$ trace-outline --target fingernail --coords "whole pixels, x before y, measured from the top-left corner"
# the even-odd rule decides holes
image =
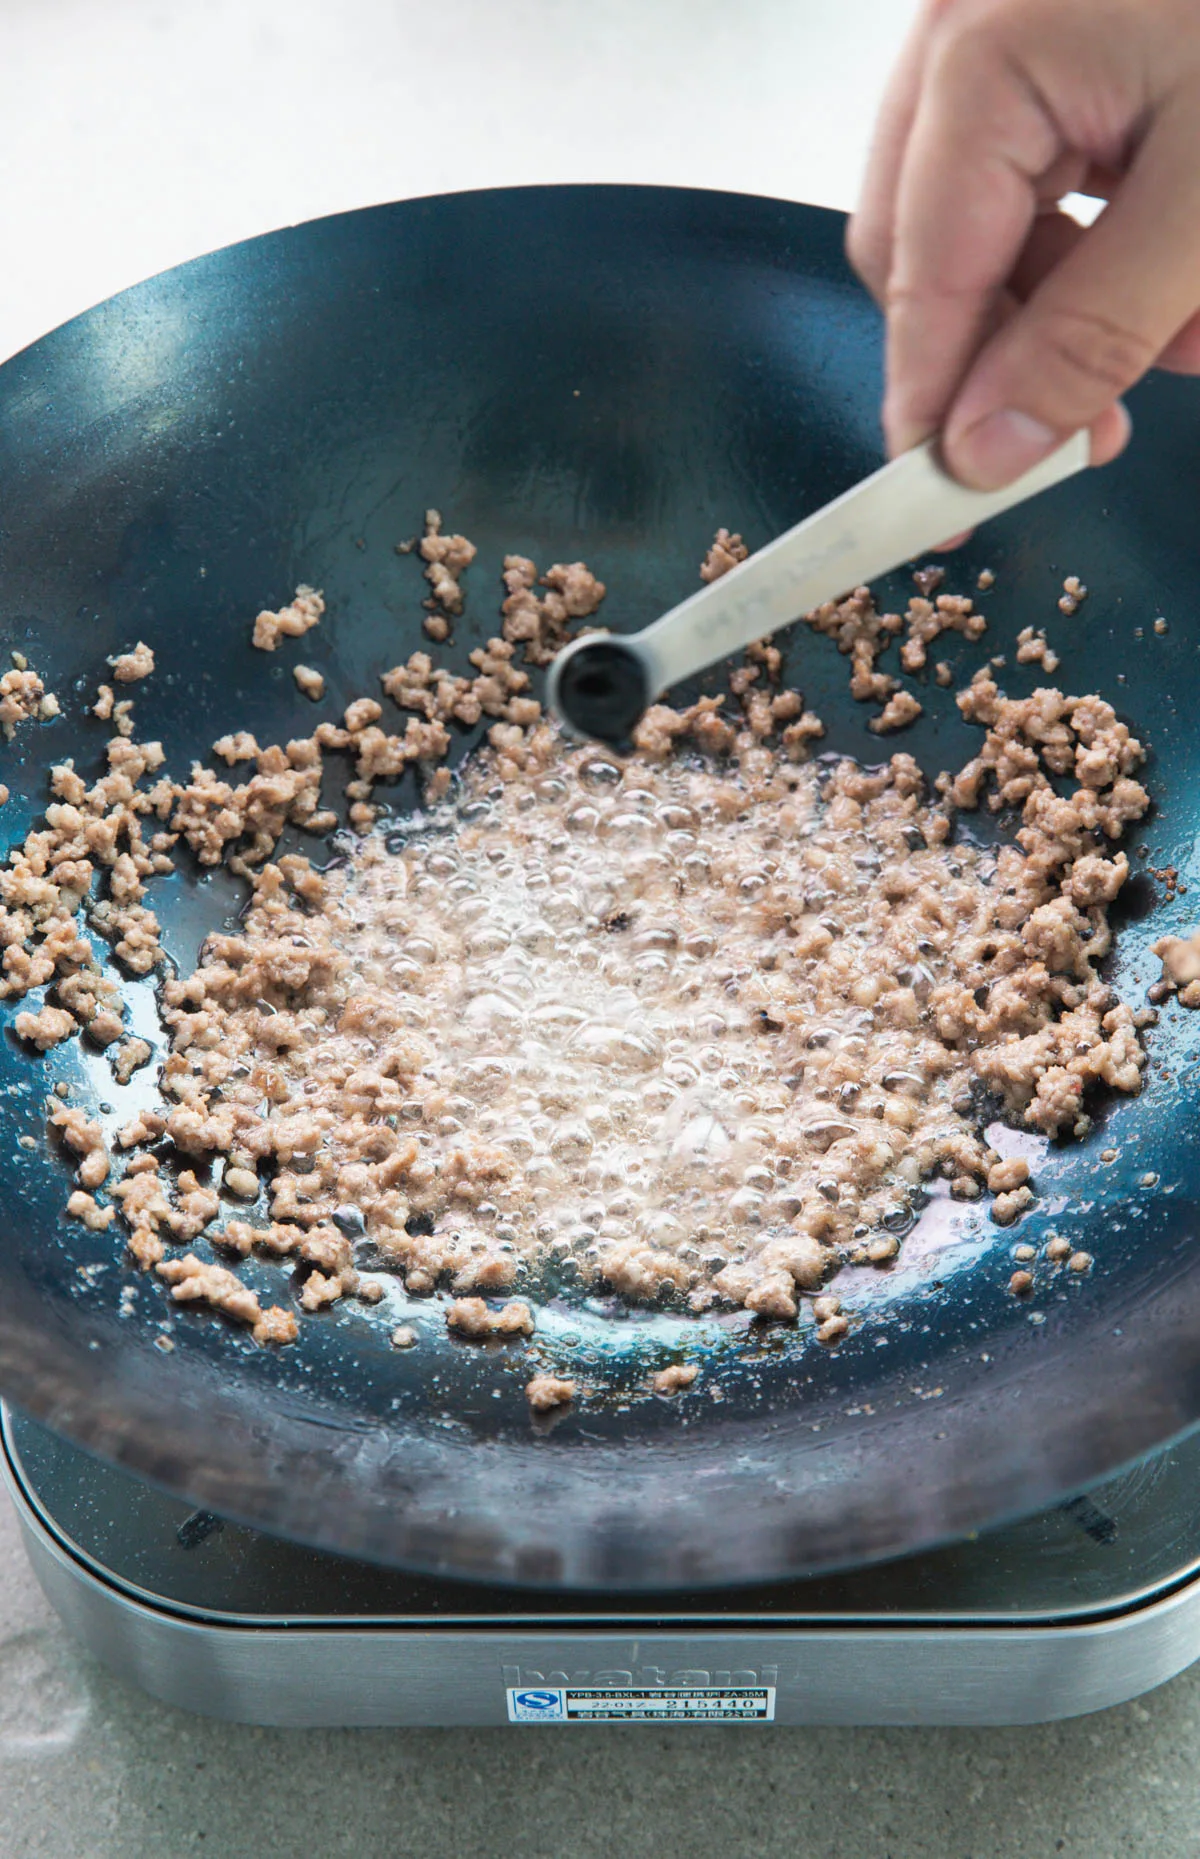
[[[1042,422],[1018,410],[1002,409],[984,417],[960,435],[951,449],[950,463],[957,475],[978,488],[993,489],[1006,485],[1030,469],[1051,452],[1059,441],[1059,436]]]

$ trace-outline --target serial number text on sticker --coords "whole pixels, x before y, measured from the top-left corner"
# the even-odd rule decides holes
[[[531,1687],[506,1688],[509,1722],[560,1722],[636,1721],[655,1722],[724,1721],[769,1722],[775,1719],[775,1687],[731,1689],[712,1687],[678,1689],[666,1688],[636,1691],[632,1689]]]

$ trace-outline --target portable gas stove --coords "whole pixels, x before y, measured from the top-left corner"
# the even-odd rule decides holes
[[[5,1408],[3,1418],[4,1471],[36,1575],[65,1624],[110,1667],[170,1704],[227,1719],[282,1726],[453,1725],[569,1721],[999,1724],[1051,1720],[1123,1702],[1177,1674],[1200,1653],[1200,1431],[1083,1498],[968,1542],[851,1573],[754,1588],[629,1598],[485,1587],[388,1570],[303,1549],[189,1508]]]

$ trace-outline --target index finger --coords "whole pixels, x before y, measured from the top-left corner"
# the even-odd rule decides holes
[[[904,43],[878,111],[858,203],[847,229],[846,248],[850,261],[876,300],[882,302],[891,265],[896,192],[905,149],[917,108],[923,68],[932,20],[951,0],[925,0]]]
[[[933,49],[911,129],[897,195],[894,244],[887,288],[888,348],[884,422],[891,451],[902,451],[936,432],[970,363],[993,325],[1004,287],[1025,243],[1039,208],[1038,179],[1063,151],[1059,132],[1012,63],[996,54],[983,36],[964,35]]]

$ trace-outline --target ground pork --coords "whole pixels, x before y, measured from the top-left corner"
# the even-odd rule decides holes
[[[46,691],[42,679],[30,668],[23,654],[14,652],[12,669],[0,676],[0,730],[6,740],[12,741],[19,723],[34,719],[45,721],[59,714],[58,699]]]
[[[78,1030],[78,1024],[70,1013],[62,1009],[46,1006],[36,1013],[26,1011],[17,1015],[14,1025],[17,1036],[44,1053],[70,1036]]]
[[[464,596],[459,578],[474,559],[477,551],[474,544],[461,535],[443,533],[441,513],[431,508],[425,515],[425,531],[417,546],[426,565],[424,573],[431,589],[431,597],[426,604],[430,610],[424,626],[428,636],[437,643],[445,642],[450,637],[451,621],[463,612]]]
[[[110,1206],[102,1207],[91,1194],[77,1189],[69,1197],[66,1210],[69,1217],[79,1220],[92,1231],[105,1231],[116,1217],[116,1209]]]
[[[926,666],[928,647],[945,631],[957,631],[971,641],[978,640],[988,628],[985,617],[976,611],[969,596],[935,595],[945,573],[941,569],[919,570],[915,576],[922,594],[910,602],[905,615],[907,636],[900,653],[902,667],[911,673]]]
[[[155,667],[155,656],[153,650],[141,640],[132,650],[110,658],[108,662],[112,669],[115,681],[125,683],[139,681],[150,675]]]
[[[575,1399],[578,1390],[576,1381],[547,1374],[540,1374],[535,1376],[526,1384],[525,1393],[528,1404],[533,1412],[545,1412],[568,1404]]]
[[[581,562],[553,565],[538,583],[537,569],[529,558],[513,555],[504,558],[503,582],[507,593],[501,607],[503,640],[521,647],[525,662],[544,667],[571,636],[569,622],[593,616],[605,597],[605,586]],[[534,590],[538,584],[548,590],[540,598]]]
[[[529,1335],[534,1332],[534,1320],[527,1304],[515,1300],[494,1311],[480,1298],[464,1298],[451,1303],[446,1312],[447,1325],[459,1333],[476,1339],[496,1336]]]
[[[898,690],[891,695],[878,716],[870,720],[868,727],[875,733],[888,733],[906,726],[922,713],[923,707],[913,694],[904,690]]]
[[[548,1252],[571,1258],[584,1280],[633,1299],[736,1304],[790,1322],[811,1299],[818,1340],[835,1344],[850,1328],[827,1284],[845,1262],[889,1268],[920,1185],[940,1176],[964,1200],[989,1191],[997,1221],[1015,1220],[1034,1197],[1022,1167],[988,1155],[972,1093],[1045,1134],[1082,1133],[1094,1089],[1139,1090],[1144,1062],[1135,1017],[1095,973],[1111,942],[1106,913],[1130,870],[1115,841],[1146,808],[1141,745],[1103,700],[1044,689],[1010,700],[989,665],[958,698],[964,717],[984,732],[978,755],[932,797],[907,755],[876,769],[806,760],[823,727],[781,679],[779,648],[761,640],[728,675],[729,696],[647,711],[631,759],[565,746],[544,720],[519,657],[540,664],[605,594],[589,569],[506,558],[501,634],[470,654],[472,678],[447,673],[421,652],[383,676],[384,695],[412,715],[395,735],[372,697],[292,743],[262,746],[243,730],[213,745],[225,770],[166,776],[162,746],[114,737],[98,781],[55,767],[48,814],[0,870],[0,992],[53,996],[15,1029],[43,1049],[79,1029],[115,1053],[119,1081],[152,1056],[148,1042],[126,1038],[115,990],[77,926],[81,908],[127,970],[149,975],[164,961],[157,920],[145,897],[181,839],[202,866],[227,862],[251,887],[237,927],[207,937],[197,966],[164,981],[161,1101],[121,1127],[118,1181],[104,1149],[81,1148],[79,1218],[120,1218],[134,1261],[281,1339],[295,1317],[242,1305],[235,1275],[163,1254],[204,1234],[228,1253],[291,1259],[303,1310],[383,1293],[356,1268],[345,1217],[416,1296],[448,1287],[447,1323],[465,1335],[528,1334],[527,1304],[487,1305]],[[893,636],[920,650],[947,628],[978,638],[981,616],[927,580],[905,617],[877,612],[865,588],[808,618],[851,658],[854,695],[884,704],[872,727],[889,728],[921,707],[874,663]],[[288,827],[321,834],[336,822],[320,791],[327,754],[352,757],[351,820],[366,832],[355,859],[321,872],[277,843]],[[432,817],[398,845],[372,826],[374,786],[418,765]],[[949,843],[955,809],[1020,807],[1017,835],[990,851]],[[317,622],[321,598],[306,589],[268,625],[265,649]],[[452,788],[443,758],[455,727],[485,724],[488,739]],[[448,574],[467,560],[438,526],[426,530]],[[226,1217],[267,1190],[269,1224]],[[68,1142],[84,1126],[65,1107],[56,1124]],[[105,1181],[112,1208],[84,1202]]]
[[[717,532],[700,568],[700,579],[708,584],[716,580],[748,558],[749,551],[740,534],[731,534],[726,528],[721,528]]]
[[[1035,630],[1032,626],[1027,626],[1018,633],[1016,659],[1019,664],[1036,663],[1049,675],[1059,668],[1059,657],[1048,644],[1044,629]]]
[[[300,691],[312,701],[316,702],[324,698],[325,682],[323,675],[313,668],[305,665],[297,665],[293,671],[293,678]]]
[[[157,1272],[171,1287],[171,1297],[178,1302],[201,1301],[252,1327],[255,1342],[281,1344],[294,1341],[298,1333],[298,1324],[294,1315],[276,1306],[264,1310],[253,1292],[226,1268],[202,1262],[191,1253],[182,1258],[160,1261]]]
[[[260,650],[274,652],[283,637],[292,638],[302,636],[319,623],[325,611],[325,603],[321,593],[304,584],[298,587],[291,603],[277,611],[264,610],[259,613],[253,626],[252,645]]]
[[[1076,575],[1071,575],[1064,580],[1062,596],[1058,600],[1059,611],[1069,616],[1074,614],[1087,595],[1088,590]]]
[[[80,1108],[59,1102],[50,1111],[48,1121],[58,1131],[67,1147],[80,1157],[77,1176],[83,1188],[90,1190],[103,1184],[110,1173],[110,1160],[102,1130],[98,1124],[89,1120]]]
[[[1162,986],[1168,990],[1176,992],[1182,1004],[1189,1008],[1200,1007],[1200,928],[1183,937],[1169,935],[1158,939],[1153,946],[1153,953],[1160,957],[1162,965]]]
[[[699,1366],[694,1364],[675,1364],[657,1372],[651,1378],[651,1386],[653,1391],[660,1394],[670,1394],[684,1390],[691,1386],[699,1376]]]

